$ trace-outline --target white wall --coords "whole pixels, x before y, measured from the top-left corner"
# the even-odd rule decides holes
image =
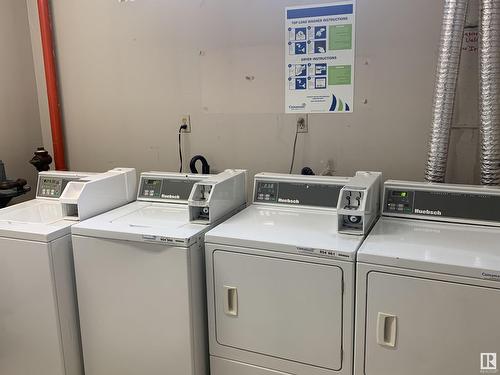
[[[13,0],[1,0],[0,5],[0,141],[0,159],[5,163],[8,177],[13,179],[24,178],[33,186],[33,191],[28,195],[16,200],[26,199],[34,195],[36,180],[36,171],[28,162],[31,158],[37,146],[41,146],[40,122],[37,101],[34,70],[26,5],[23,1]]]
[[[178,165],[177,132],[182,114],[191,114],[193,133],[185,136],[185,152],[190,156],[199,153],[205,154],[216,170],[233,167],[247,168],[253,173],[263,171],[287,172],[289,167],[296,117],[284,114],[284,6],[326,2],[315,0],[138,0],[121,4],[116,0],[52,0],[69,162],[71,169],[102,170],[118,165],[137,167],[142,170],[176,170]],[[358,0],[355,92],[356,100],[354,114],[309,115],[310,133],[299,138],[295,171],[305,164],[320,172],[331,159],[338,174],[350,174],[359,169],[382,170],[387,178],[422,179],[425,166],[435,68],[439,40],[442,2],[434,0]],[[477,143],[477,118],[464,116],[469,110],[458,113],[456,123],[463,127],[454,132],[450,167],[452,180],[471,183],[475,178]],[[37,77],[43,74],[41,57],[35,54]],[[36,14],[35,0],[27,0],[31,14]],[[37,47],[36,27],[31,26],[35,51]],[[42,112],[44,134],[48,133],[48,121]],[[45,101],[44,90],[39,87],[40,103]],[[466,80],[462,85],[469,93],[470,82]],[[246,80],[245,76],[255,76],[253,81]]]

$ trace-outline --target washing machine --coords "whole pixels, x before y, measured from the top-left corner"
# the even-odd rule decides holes
[[[381,185],[380,173],[360,172],[353,178],[264,174],[255,175],[253,204],[206,234],[206,257],[210,362],[212,375],[319,375],[352,374],[355,263],[356,253],[366,234],[378,217]]]
[[[39,173],[36,199],[0,210],[0,374],[11,375],[78,375],[83,373],[80,338],[77,313],[70,228],[76,221],[129,202],[135,198],[132,193],[136,188],[136,178],[134,169],[116,169],[106,173],[92,174],[69,172],[43,172]]]
[[[383,217],[378,221],[358,252],[357,282],[355,375],[444,375],[492,373],[498,372],[497,356],[500,351],[500,188],[388,181],[384,189]]]
[[[141,174],[137,201],[84,222],[72,228],[78,298],[85,369],[87,375],[135,375],[139,374],[158,375],[172,374],[187,375],[206,375],[208,354],[206,332],[206,303],[203,235],[208,230],[246,206],[246,170],[228,170],[217,175],[193,175],[154,172]]]

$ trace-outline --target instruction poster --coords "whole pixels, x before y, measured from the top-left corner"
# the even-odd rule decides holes
[[[286,113],[348,113],[353,111],[354,95],[355,32],[355,9],[354,0],[327,4],[292,7],[286,8],[286,30],[285,34],[286,54],[285,83]]]

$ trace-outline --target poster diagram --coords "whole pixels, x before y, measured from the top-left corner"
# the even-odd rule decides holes
[[[286,51],[285,87],[286,113],[349,113],[353,111],[354,93],[355,32],[355,11],[354,0],[325,4],[286,8],[286,31],[285,35]]]

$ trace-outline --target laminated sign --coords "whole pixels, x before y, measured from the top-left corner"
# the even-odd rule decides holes
[[[285,85],[286,113],[348,113],[353,111],[354,88],[355,32],[355,6],[354,1],[347,1],[327,4],[292,7],[286,8],[286,27],[285,36],[286,50]]]

